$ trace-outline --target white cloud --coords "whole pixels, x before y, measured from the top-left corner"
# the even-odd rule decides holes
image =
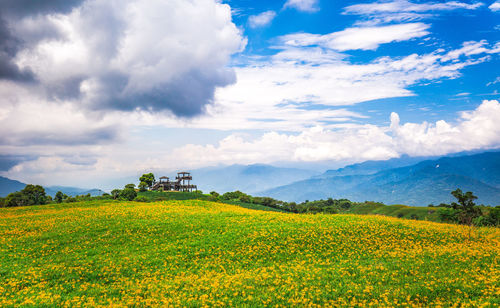
[[[367,3],[351,5],[344,8],[344,14],[363,15],[369,19],[358,24],[374,24],[396,22],[403,22],[419,20],[432,17],[439,11],[450,11],[459,9],[470,10],[474,10],[484,5],[480,1],[472,4],[457,1],[439,2],[415,3],[405,0],[396,0],[394,1],[379,1],[371,3]]]
[[[216,145],[187,145],[175,150],[167,160],[182,155],[185,159],[186,164],[194,167],[222,163],[230,164],[237,163],[248,164],[258,162],[272,163],[278,161],[304,161],[308,162],[327,160],[355,162],[370,160],[379,160],[393,158],[405,154],[413,156],[436,155],[442,155],[450,153],[478,149],[491,149],[500,147],[500,124],[497,120],[500,116],[500,103],[494,100],[484,102],[473,111],[463,112],[455,122],[451,123],[441,120],[434,123],[400,123],[399,114],[391,113],[391,127],[381,127],[373,125],[352,125],[347,127],[335,129],[328,129],[318,126],[306,130],[298,134],[290,134],[274,132],[267,133],[254,140],[248,140],[236,134],[231,135],[221,141]]]
[[[318,4],[318,0],[287,0],[283,7],[286,8],[294,8],[300,11],[309,12],[315,12],[319,10]]]
[[[36,27],[27,27],[43,19],[63,37],[49,38],[28,44],[17,54],[16,62],[20,68],[33,71],[43,91],[51,97],[59,99],[73,98],[88,109],[104,109],[133,110],[137,108],[156,111],[167,110],[181,116],[188,116],[201,113],[206,105],[212,103],[214,88],[233,83],[235,79],[234,71],[227,67],[231,55],[241,50],[245,44],[239,29],[232,23],[230,7],[213,0],[184,1],[180,0],[164,1],[130,0],[87,0],[79,7],[66,14],[53,14],[26,18],[11,25],[13,29],[20,29],[16,34],[22,41],[36,35]]]
[[[216,91],[216,104],[207,109],[208,118],[203,117],[193,120],[190,124],[219,129],[246,128],[258,128],[276,130],[300,131],[312,125],[321,125],[325,127],[336,127],[340,123],[350,122],[362,119],[362,115],[333,108],[337,106],[352,105],[371,100],[415,95],[407,87],[423,82],[434,82],[444,78],[457,78],[464,67],[487,61],[487,55],[496,48],[483,43],[478,43],[482,49],[482,54],[472,50],[465,52],[461,47],[458,52],[440,50],[429,54],[420,55],[414,54],[400,58],[382,57],[365,64],[352,64],[347,61],[344,55],[317,47],[288,48],[267,59],[254,61],[251,65],[236,68],[238,83]],[[312,108],[319,105],[325,108]],[[266,119],[275,121],[258,121]]]
[[[500,11],[500,1],[495,1],[495,2],[491,4],[488,8],[492,11],[495,12]]]
[[[500,76],[498,77],[493,81],[487,83],[486,86],[490,86],[495,84],[500,83]]]
[[[500,125],[497,120],[500,115],[500,103],[495,100],[490,101],[485,101],[476,109],[472,111],[462,113],[456,124],[451,124],[441,120],[433,124],[425,122],[420,124],[412,123],[406,123],[400,126],[397,120],[391,116],[391,126],[398,151],[404,153],[411,155],[441,155],[453,152],[457,152],[478,149],[488,149],[500,147]]]
[[[275,18],[276,14],[274,11],[270,10],[261,13],[257,15],[253,15],[249,17],[248,22],[250,27],[253,28],[257,28],[266,26],[270,24],[274,18]]]
[[[380,12],[420,12],[442,10],[468,9],[473,10],[479,8],[485,4],[478,2],[471,4],[456,1],[440,2],[414,3],[410,1],[402,0],[396,0],[394,1],[380,1],[372,3],[358,4],[349,6],[344,9],[345,13],[358,14],[370,14]]]
[[[307,33],[299,33],[287,35],[280,37],[281,42],[290,46],[309,46],[316,45],[334,50],[341,51],[361,49],[362,50],[373,50],[377,49],[379,45],[387,43],[402,41],[424,36],[428,34],[429,25],[421,23],[410,23],[406,24],[385,26],[373,27],[357,27],[345,29],[345,30],[324,35],[319,35]]]
[[[497,47],[489,48],[487,40],[482,40],[478,42],[472,41],[464,42],[461,48],[449,52],[441,59],[444,61],[457,60],[461,56],[469,56],[481,54],[498,53]]]

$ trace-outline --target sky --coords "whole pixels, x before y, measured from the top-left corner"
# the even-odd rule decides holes
[[[0,175],[28,183],[87,187],[112,188],[113,180],[138,175],[148,171],[158,172],[226,165],[259,163],[321,169],[329,169],[369,160],[382,160],[404,156],[433,156],[500,148],[500,1],[379,1],[279,0],[272,1],[248,0],[1,0],[0,8]]]

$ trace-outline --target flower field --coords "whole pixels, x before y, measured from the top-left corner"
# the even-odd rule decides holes
[[[492,307],[500,305],[500,230],[496,228],[477,228],[469,241],[467,227],[376,216],[336,215],[305,215],[258,211],[231,205],[204,201],[188,200],[149,203],[98,201],[67,204],[0,209],[0,306],[152,306],[327,306],[479,306]]]

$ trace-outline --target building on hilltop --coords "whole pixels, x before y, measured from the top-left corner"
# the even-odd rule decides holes
[[[193,190],[197,190],[197,186],[192,184],[191,185],[192,177],[189,172],[178,172],[175,181],[171,181],[168,177],[164,176],[160,177],[158,181],[153,184],[151,190],[158,191],[173,191],[192,192]]]

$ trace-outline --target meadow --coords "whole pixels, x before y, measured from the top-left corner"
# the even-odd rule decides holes
[[[235,205],[198,200],[171,200],[146,203],[137,202],[95,200],[82,202],[11,208],[0,208],[0,306],[174,306],[311,306],[452,306],[491,307],[500,305],[500,229],[489,227],[475,228],[472,238],[468,239],[469,227],[425,221],[405,220],[391,217],[360,215],[297,214],[254,210]]]

